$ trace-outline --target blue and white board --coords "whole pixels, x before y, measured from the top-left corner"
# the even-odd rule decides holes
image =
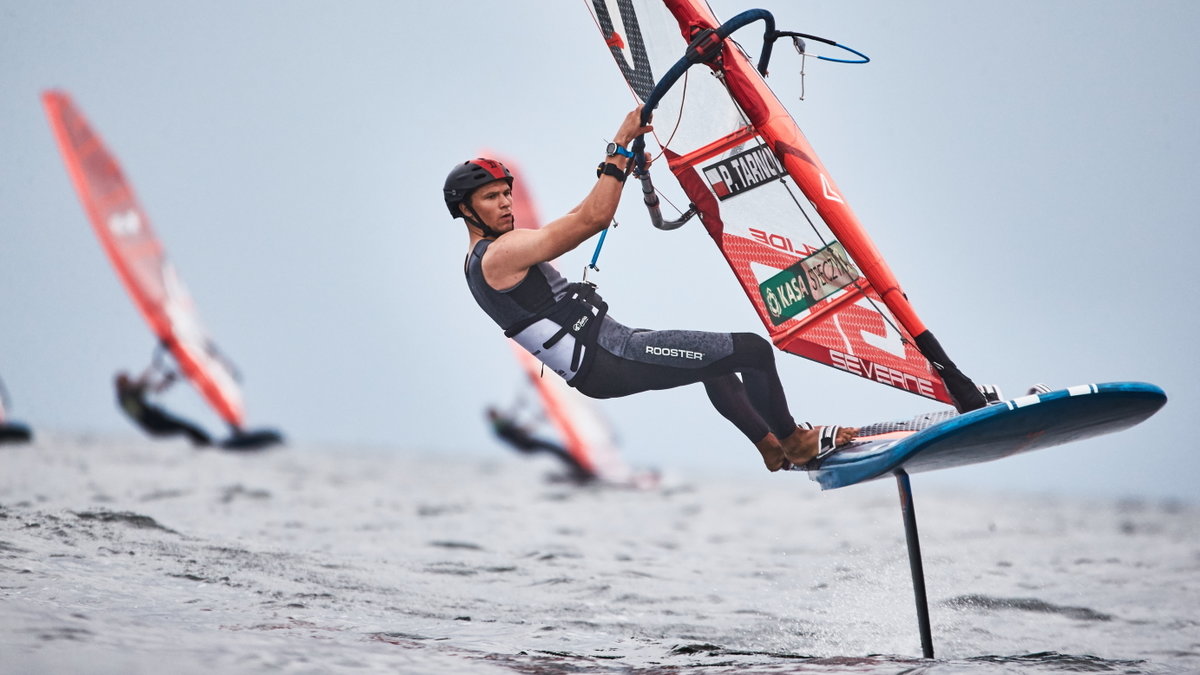
[[[930,413],[907,420],[861,426],[858,438],[823,461],[809,476],[825,489],[843,487],[887,476],[900,467],[909,473],[949,468],[978,463],[1119,431],[1138,424],[1153,415],[1167,400],[1165,392],[1154,384],[1119,382],[1085,385],[1008,400],[962,414],[951,411]]]

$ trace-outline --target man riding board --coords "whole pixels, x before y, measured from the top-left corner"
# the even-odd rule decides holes
[[[639,135],[652,131],[652,126],[640,124],[641,105],[625,117],[597,170],[597,181],[582,202],[569,213],[539,229],[517,229],[512,210],[512,175],[499,161],[480,158],[461,163],[450,172],[444,186],[444,199],[453,218],[464,218],[470,240],[465,270],[468,285],[479,306],[511,337],[580,392],[592,398],[608,398],[702,382],[713,406],[754,444],[770,472],[811,463],[853,439],[856,428],[796,426],[775,367],[773,346],[758,334],[636,329],[621,324],[607,314],[607,305],[587,282],[569,283],[548,263],[606,228],[616,212],[633,153],[625,148]]]

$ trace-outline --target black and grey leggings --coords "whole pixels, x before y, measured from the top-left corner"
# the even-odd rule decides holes
[[[775,365],[773,348],[765,338],[751,333],[715,333],[698,331],[668,330],[660,331],[634,330],[621,354],[616,354],[597,344],[587,375],[571,383],[582,393],[592,398],[613,398],[651,390],[661,390],[702,382],[713,405],[720,414],[730,421],[752,442],[760,441],[770,432],[784,438],[796,429]]]

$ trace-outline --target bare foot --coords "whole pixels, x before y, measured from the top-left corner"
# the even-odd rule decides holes
[[[784,450],[779,441],[774,434],[768,433],[768,435],[754,445],[762,456],[767,469],[772,472],[776,472],[783,468],[787,460]]]

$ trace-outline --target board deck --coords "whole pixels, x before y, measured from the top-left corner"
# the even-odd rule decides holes
[[[855,441],[826,458],[809,476],[825,489],[843,487],[887,476],[900,467],[909,473],[949,468],[983,462],[1119,431],[1140,423],[1158,411],[1167,402],[1165,391],[1154,385],[1134,381],[1083,385],[1004,401],[962,414],[951,411],[929,413],[909,419],[862,426]]]
[[[15,422],[0,422],[0,443],[13,443],[28,442],[32,440],[32,433],[28,426]]]

